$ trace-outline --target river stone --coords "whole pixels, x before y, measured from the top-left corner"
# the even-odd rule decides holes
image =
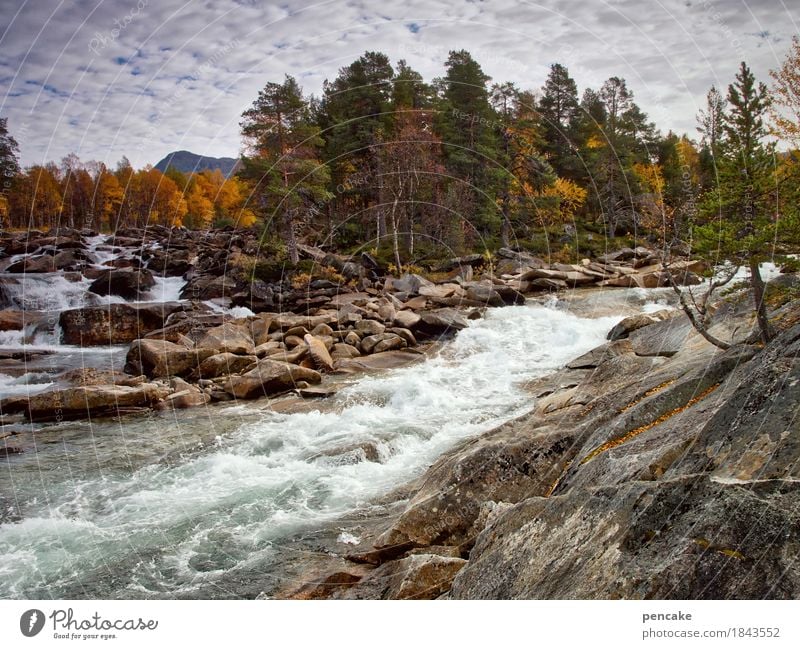
[[[466,328],[468,325],[467,321],[463,315],[454,309],[448,308],[445,308],[422,313],[416,328],[421,333],[431,336],[435,336],[454,331]]]
[[[361,321],[357,322],[355,326],[357,331],[363,336],[371,336],[383,334],[386,328],[385,325],[375,320],[363,319]]]
[[[413,311],[409,310],[402,310],[396,313],[393,323],[395,327],[403,328],[409,330],[413,330],[420,321],[421,317]]]
[[[333,360],[344,358],[352,358],[359,357],[361,354],[357,347],[346,343],[335,343],[331,351],[331,356]]]
[[[155,279],[150,271],[144,269],[140,270],[128,268],[120,268],[103,271],[90,285],[88,291],[100,295],[116,295],[128,300],[135,300],[155,286]]]
[[[163,328],[168,315],[184,309],[184,305],[177,302],[137,304],[112,304],[104,306],[76,308],[64,311],[60,314],[59,323],[62,333],[62,343],[71,345],[90,346],[127,344],[153,331]]]
[[[215,353],[213,349],[196,349],[190,350],[183,346],[163,340],[157,340],[139,339],[134,341],[131,345],[127,355],[125,369],[129,374],[144,374],[153,378],[186,375],[195,369],[203,361]]]
[[[203,378],[214,378],[225,375],[232,374],[237,374],[247,369],[256,363],[258,359],[255,355],[239,355],[228,352],[224,352],[210,356],[201,362],[198,369],[198,375]]]
[[[333,370],[333,360],[324,342],[319,338],[310,334],[305,334],[304,340],[309,350],[309,354],[317,370],[329,372]]]
[[[0,409],[4,414],[23,412],[33,421],[40,421],[83,418],[93,415],[115,415],[127,408],[151,407],[166,397],[170,391],[167,387],[151,383],[145,383],[133,387],[114,385],[96,385],[50,390],[27,397],[11,397],[0,402]]]
[[[218,353],[228,353],[246,355],[253,355],[255,348],[254,342],[247,327],[243,325],[230,322],[211,329],[196,343],[198,348],[206,348],[214,350]]]
[[[319,384],[322,376],[316,371],[288,363],[267,359],[261,359],[255,368],[240,376],[232,376],[223,385],[224,390],[235,397],[241,399],[250,399],[269,395],[294,389],[299,381],[304,381],[310,384]]]

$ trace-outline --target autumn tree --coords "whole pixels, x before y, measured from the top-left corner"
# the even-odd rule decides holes
[[[793,145],[795,149],[800,148],[800,36],[794,35],[792,41],[792,46],[781,67],[770,72],[773,82],[772,92],[773,102],[770,108],[773,133]]]

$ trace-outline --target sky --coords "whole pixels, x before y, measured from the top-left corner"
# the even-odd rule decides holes
[[[238,121],[264,84],[293,74],[307,93],[320,93],[324,79],[334,79],[338,70],[368,50],[383,51],[395,62],[403,57],[428,80],[440,75],[449,50],[468,49],[495,82],[513,81],[523,89],[539,90],[553,62],[565,64],[582,92],[587,87],[597,88],[610,76],[624,77],[639,104],[660,129],[695,135],[695,117],[711,84],[727,88],[741,60],[746,60],[759,80],[769,82],[768,71],[781,65],[800,22],[800,2],[777,0],[545,0],[537,3],[524,0],[346,0],[263,2],[251,0],[0,0],[0,114],[19,143],[23,166],[57,160],[74,151],[83,160],[101,160],[112,166],[125,154],[136,167],[155,163],[170,151],[185,149],[208,156],[237,156],[241,148]]]

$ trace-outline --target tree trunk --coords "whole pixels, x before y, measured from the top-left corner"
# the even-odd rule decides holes
[[[753,297],[756,314],[762,340],[765,345],[769,343],[772,338],[771,329],[768,318],[764,299],[765,295],[765,284],[761,276],[758,262],[755,257],[751,257],[749,261],[749,266],[751,274],[751,285],[753,292]]]
[[[284,209],[284,222],[285,240],[290,262],[295,266],[299,261],[299,254],[294,229],[293,221],[290,209]]]

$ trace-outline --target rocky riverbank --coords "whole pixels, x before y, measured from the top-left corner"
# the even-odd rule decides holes
[[[564,369],[528,386],[536,405],[530,413],[448,450],[421,478],[405,488],[405,504],[387,520],[375,522],[352,552],[278,595],[305,598],[475,599],[536,598],[797,598],[800,592],[796,539],[800,537],[798,478],[800,383],[800,302],[792,300],[770,315],[780,335],[767,347],[752,345],[753,313],[746,291],[736,292],[720,302],[714,314],[712,332],[735,343],[731,349],[720,352],[695,333],[678,310],[628,318],[610,330],[607,343],[568,363]],[[777,283],[796,291],[797,277],[786,276]]]
[[[292,391],[309,398],[329,395],[331,390],[320,386],[325,375],[394,367],[416,361],[433,341],[462,329],[487,308],[523,303],[527,296],[577,287],[658,287],[666,283],[659,254],[645,248],[625,249],[579,264],[550,264],[525,253],[502,248],[492,260],[480,255],[451,259],[431,271],[430,279],[414,273],[392,278],[369,253],[350,258],[307,247],[300,248],[311,272],[267,279],[278,265],[263,257],[254,231],[200,232],[156,227],[145,230],[123,230],[110,237],[87,231],[31,232],[0,236],[0,307],[0,334],[17,345],[0,351],[0,374],[23,378],[33,360],[39,383],[48,378],[54,385],[43,391],[30,390],[0,399],[2,422],[61,420],[134,413],[153,408],[184,408],[216,402],[274,396]],[[57,350],[35,347],[43,335],[47,343],[88,349],[128,345],[124,362],[98,367],[82,359],[81,367],[61,366]],[[696,284],[703,264],[680,258],[672,263],[673,273],[681,283]]]

